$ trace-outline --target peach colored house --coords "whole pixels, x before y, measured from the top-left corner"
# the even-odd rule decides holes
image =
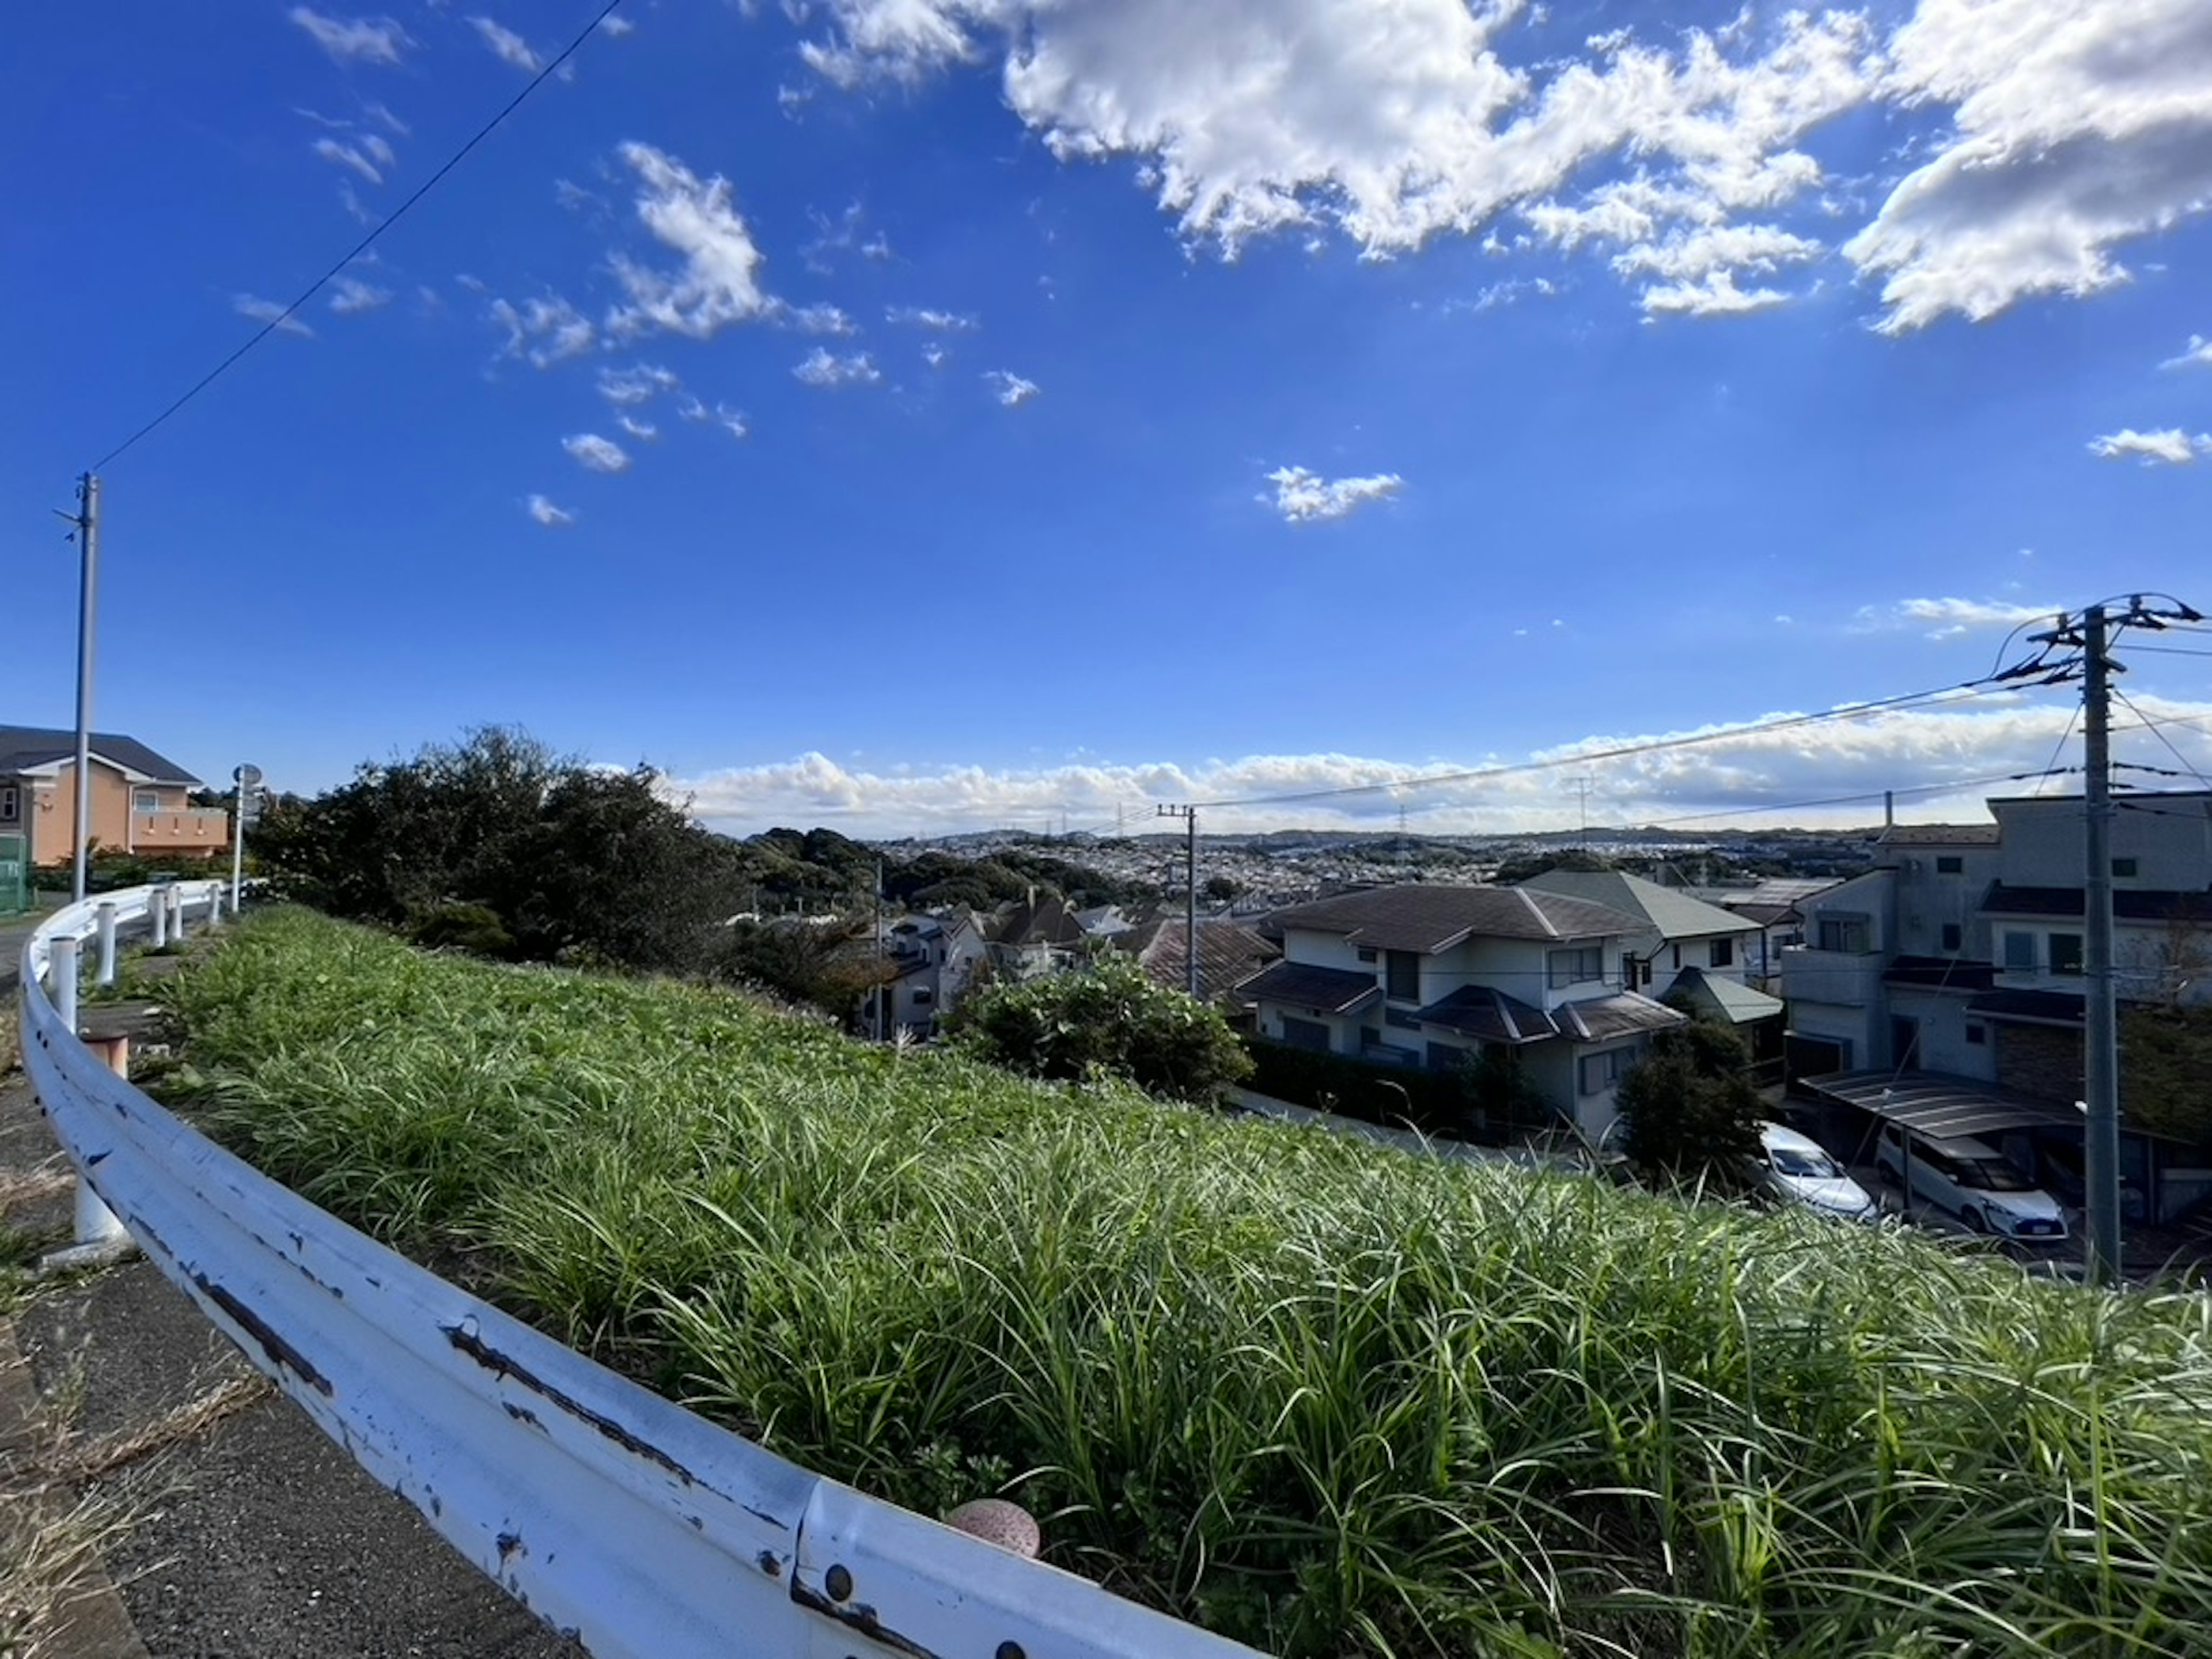
[[[229,813],[191,806],[189,794],[201,781],[134,738],[108,732],[91,737],[90,840],[93,849],[213,858],[229,850]],[[75,733],[65,730],[0,726],[0,836],[27,835],[31,864],[50,866],[71,860],[75,854],[76,793]]]

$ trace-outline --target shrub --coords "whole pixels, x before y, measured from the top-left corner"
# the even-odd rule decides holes
[[[1762,1103],[1744,1073],[1752,1062],[1748,1047],[1733,1027],[1694,1018],[1688,1024],[1656,1034],[1647,1054],[1622,1078],[1615,1097],[1624,1121],[1623,1151],[1638,1170],[1671,1183],[1700,1183],[1726,1193],[1743,1188],[1759,1148]]]

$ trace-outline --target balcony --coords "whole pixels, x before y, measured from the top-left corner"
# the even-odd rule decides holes
[[[131,848],[141,852],[204,852],[211,854],[228,849],[229,814],[223,809],[182,808],[146,811],[134,811],[131,816]]]
[[[1781,951],[1781,994],[1789,1000],[1857,1006],[1870,1006],[1880,1002],[1882,977],[1887,958],[1883,953],[1826,951],[1809,946],[1789,946]]]

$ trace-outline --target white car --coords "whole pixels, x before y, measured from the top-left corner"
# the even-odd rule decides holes
[[[2069,1234],[2063,1210],[2053,1196],[2038,1188],[1993,1148],[1973,1139],[1935,1140],[1912,1135],[1908,1156],[1897,1125],[1885,1124],[1878,1141],[1875,1164],[1885,1178],[1903,1186],[1902,1167],[1910,1163],[1911,1193],[1957,1215],[1970,1231],[2018,1239],[2043,1241],[2063,1239]]]
[[[1778,1123],[1765,1122],[1760,1127],[1761,1150],[1758,1178],[1760,1188],[1775,1198],[1829,1216],[1865,1222],[1879,1221],[1881,1212],[1875,1200],[1816,1140]]]

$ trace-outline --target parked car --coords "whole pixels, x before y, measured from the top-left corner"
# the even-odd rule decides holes
[[[1760,1190],[1781,1202],[1796,1205],[1825,1215],[1873,1223],[1881,1218],[1879,1205],[1825,1149],[1811,1138],[1780,1124],[1769,1121],[1760,1125],[1761,1151],[1756,1178]]]
[[[1886,1179],[1904,1186],[1903,1169],[1911,1165],[1911,1193],[1956,1215],[1970,1231],[2021,1239],[2051,1240],[2065,1238],[2068,1231],[2063,1207],[1995,1150],[1973,1138],[1936,1140],[1912,1135],[1908,1154],[1898,1126],[1886,1123],[1877,1142],[1876,1167]]]

